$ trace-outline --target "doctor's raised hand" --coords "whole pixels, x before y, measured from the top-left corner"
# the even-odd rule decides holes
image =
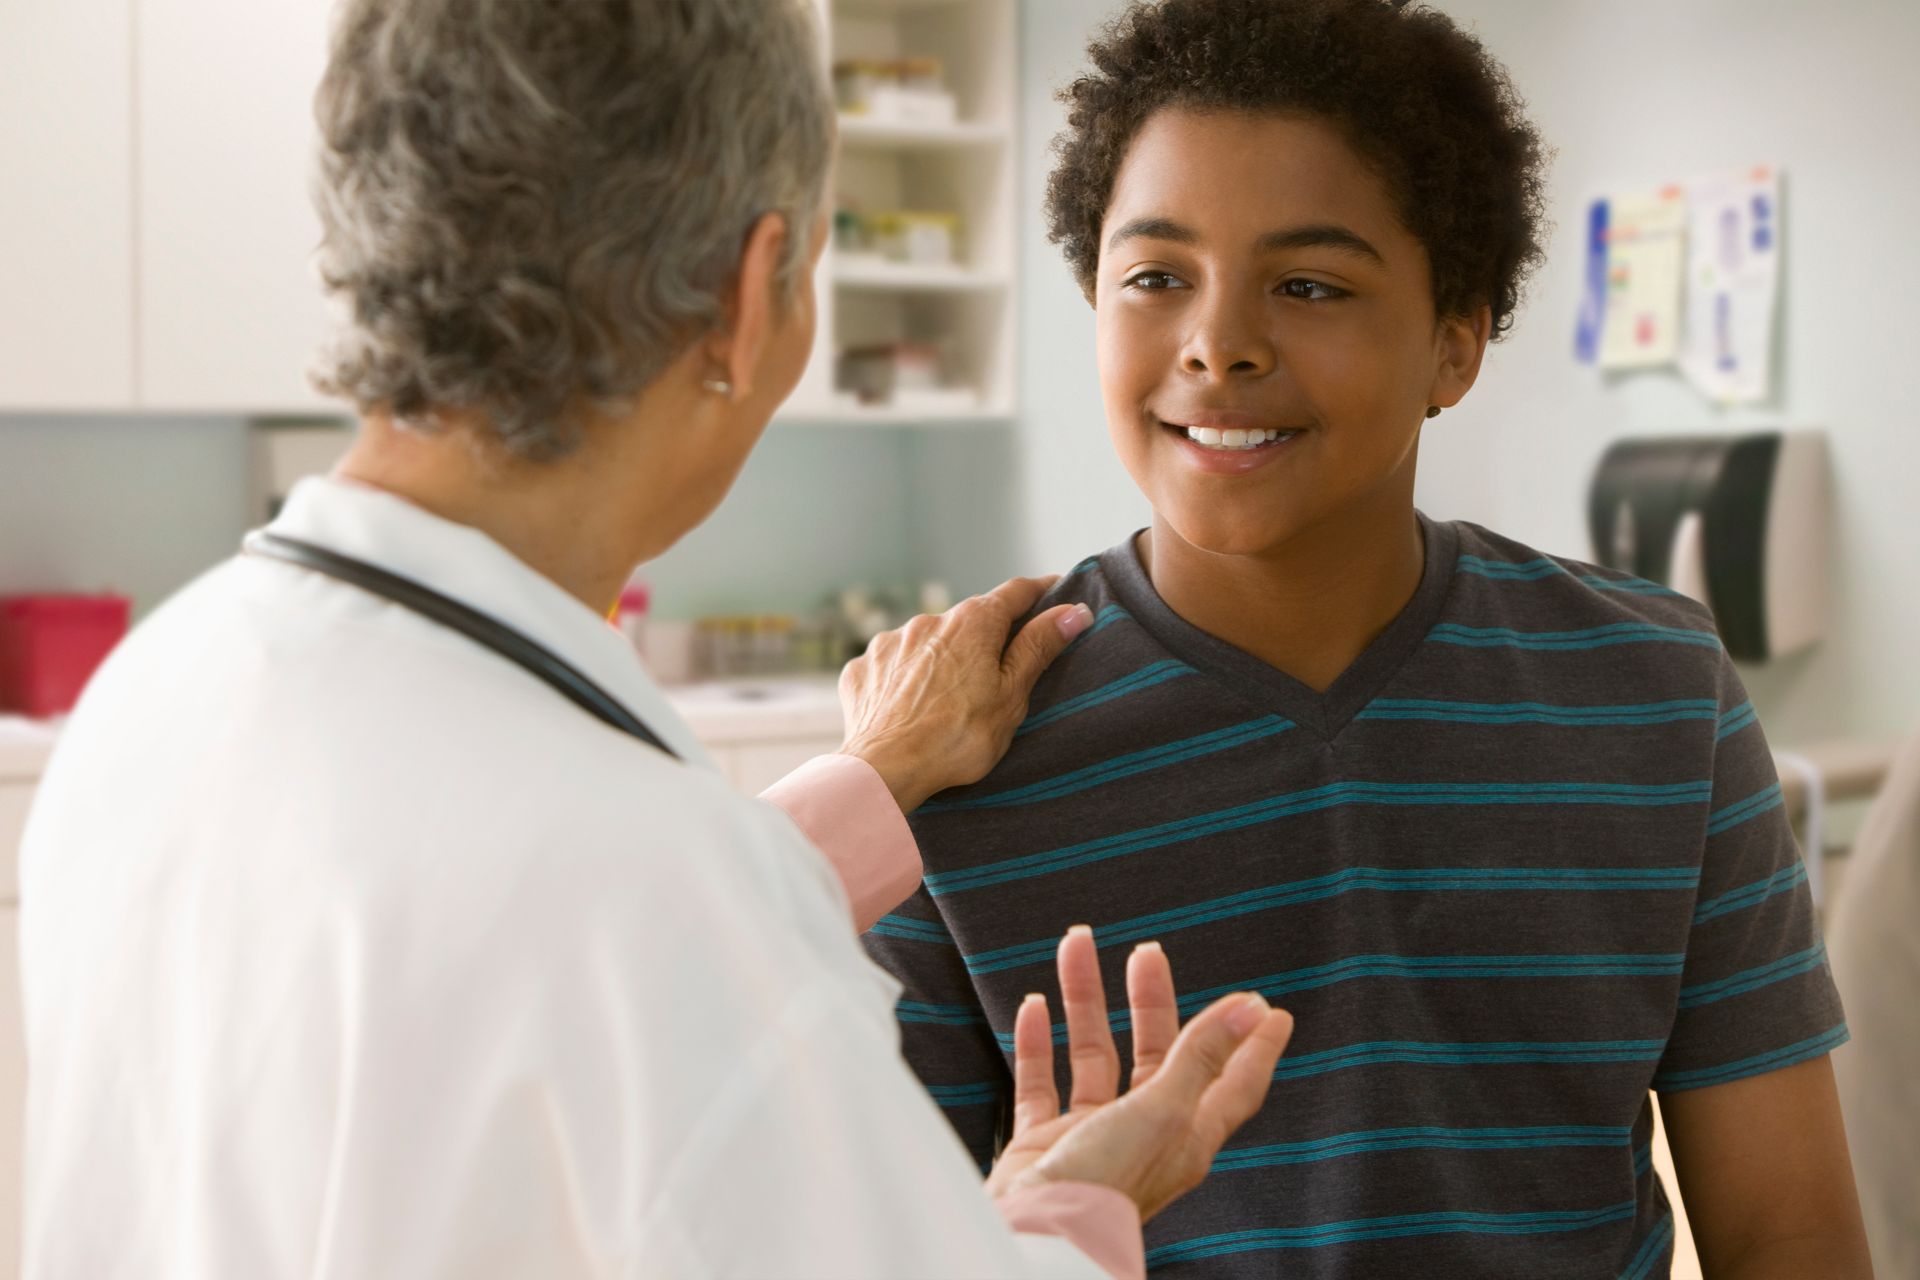
[[[1068,1031],[1071,1092],[1063,1113],[1055,1080],[1053,1034],[1045,996],[1031,993],[1016,1014],[1012,1136],[989,1176],[988,1190],[997,1196],[1061,1181],[1097,1184],[1120,1190],[1133,1200],[1144,1221],[1201,1182],[1224,1141],[1259,1110],[1292,1030],[1292,1017],[1254,993],[1234,993],[1216,1001],[1181,1028],[1169,960],[1157,942],[1143,943],[1129,955],[1126,976],[1134,1051],[1131,1078],[1124,1093],[1092,931],[1081,925],[1068,932],[1058,948],[1057,967]]]

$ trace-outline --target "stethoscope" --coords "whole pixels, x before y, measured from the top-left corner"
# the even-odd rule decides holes
[[[609,726],[641,740],[675,760],[681,758],[643,722],[615,698],[558,655],[516,629],[417,582],[364,561],[307,542],[260,530],[249,534],[242,543],[245,554],[283,561],[351,584],[449,628],[518,665]]]

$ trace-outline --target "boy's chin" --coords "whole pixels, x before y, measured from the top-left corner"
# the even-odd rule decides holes
[[[1218,556],[1257,557],[1282,547],[1297,533],[1297,522],[1265,513],[1253,519],[1224,510],[1190,511],[1176,509],[1159,511],[1160,522],[1195,550]]]

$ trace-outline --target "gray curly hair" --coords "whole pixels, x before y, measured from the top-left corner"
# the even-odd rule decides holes
[[[748,230],[766,212],[785,214],[790,231],[780,285],[789,291],[806,268],[811,227],[824,195],[834,121],[808,0],[347,0],[337,20],[330,62],[316,101],[321,140],[315,195],[324,228],[319,273],[345,314],[343,328],[314,371],[315,385],[419,430],[436,430],[439,410],[471,410],[513,455],[541,462],[577,446],[586,408],[617,403],[641,389],[717,321]]]

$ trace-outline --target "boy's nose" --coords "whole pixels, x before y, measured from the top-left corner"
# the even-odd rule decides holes
[[[1181,359],[1183,371],[1193,375],[1217,377],[1260,377],[1272,371],[1276,358],[1274,348],[1263,324],[1247,307],[1225,300],[1220,300],[1200,314],[1183,347]]]

